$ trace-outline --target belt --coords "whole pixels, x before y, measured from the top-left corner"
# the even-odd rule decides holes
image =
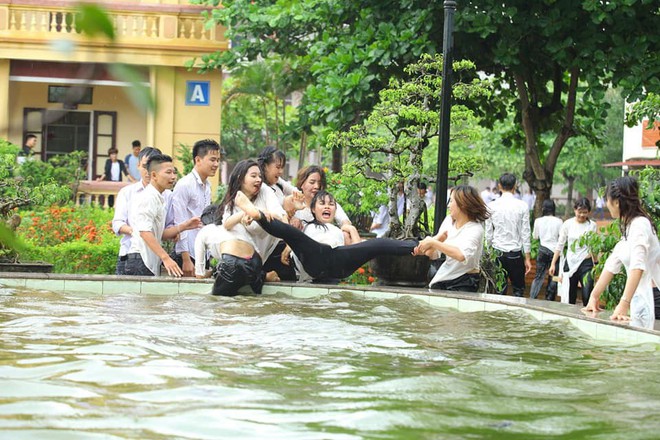
[[[498,249],[496,249],[497,253],[498,251],[500,255],[507,257],[518,256],[522,254],[522,251],[520,250],[508,251],[502,251]]]
[[[119,256],[119,261],[122,261],[123,262],[128,260],[128,255],[122,255],[124,256]]]
[[[129,253],[131,254],[127,254],[126,257],[127,260],[134,259],[141,259],[141,254],[139,253]]]

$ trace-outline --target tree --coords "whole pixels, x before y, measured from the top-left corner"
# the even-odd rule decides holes
[[[634,100],[649,92],[660,91],[660,60],[655,51],[660,42],[659,25],[660,10],[653,0],[613,0],[606,2],[594,0],[540,0],[533,2],[518,0],[473,0],[458,2],[455,38],[456,58],[473,59],[479,70],[491,76],[497,89],[495,95],[475,106],[489,126],[512,115],[524,137],[525,165],[524,178],[537,193],[537,210],[550,193],[559,156],[570,137],[599,130],[607,111],[600,106],[608,84],[618,86],[627,99]],[[207,55],[200,59],[202,70],[235,65],[240,61],[278,54],[291,62],[292,73],[300,76],[308,86],[301,111],[309,125],[328,125],[343,129],[362,119],[366,111],[374,105],[377,92],[386,86],[388,78],[401,76],[401,68],[423,53],[439,52],[442,41],[442,1],[390,0],[363,0],[348,2],[333,0],[312,0],[306,1],[228,0],[210,14],[211,19],[228,27],[228,36],[238,42],[232,51]],[[577,115],[589,116],[594,125],[576,126]],[[216,6],[220,0],[195,0],[200,3]],[[551,142],[544,142],[544,133],[553,133]],[[578,101],[578,90],[583,89],[582,101]]]

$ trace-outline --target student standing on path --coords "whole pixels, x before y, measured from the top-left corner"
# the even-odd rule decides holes
[[[615,274],[620,272],[622,266],[626,269],[627,277],[626,284],[621,298],[610,319],[624,321],[631,321],[631,324],[652,329],[655,320],[653,284],[660,286],[660,246],[657,233],[648,213],[643,208],[640,201],[638,183],[634,178],[624,176],[615,180],[608,185],[606,194],[608,210],[613,218],[619,218],[622,237],[606,261],[604,269],[592,292],[587,305],[583,310],[587,312],[600,312],[599,298]]]
[[[536,299],[541,289],[544,279],[547,275],[559,238],[559,234],[563,221],[555,216],[555,203],[550,199],[543,200],[542,211],[543,216],[535,220],[533,232],[533,238],[540,240],[537,259],[536,273],[530,291],[530,298]],[[554,301],[557,293],[557,282],[550,277],[547,284],[545,299],[550,301]],[[558,271],[557,266],[554,271]]]
[[[201,217],[204,208],[211,204],[211,184],[208,178],[215,176],[220,162],[220,146],[215,140],[205,139],[195,143],[192,150],[194,165],[193,171],[177,182],[173,192],[173,212],[175,224],[181,224],[195,217]],[[181,233],[175,246],[176,262],[181,265],[184,277],[195,277],[194,252],[194,247],[197,230],[188,230]]]
[[[129,173],[136,181],[140,181],[141,175],[139,168],[139,154],[141,150],[141,144],[139,140],[134,140],[132,143],[132,152],[127,155],[126,156],[124,161]]]
[[[525,276],[531,269],[531,259],[530,255],[531,243],[529,212],[527,204],[521,200],[515,199],[514,194],[516,187],[516,178],[513,174],[505,173],[500,177],[498,185],[502,193],[501,197],[488,204],[491,216],[486,222],[486,239],[488,244],[492,245],[498,255],[498,259],[513,287],[514,296],[522,297],[525,289]],[[508,284],[505,280],[505,284],[499,294],[506,294]]]

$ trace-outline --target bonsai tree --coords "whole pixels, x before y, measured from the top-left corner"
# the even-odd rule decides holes
[[[4,140],[0,140],[0,262],[16,263],[18,259],[16,248],[20,246],[13,233],[21,222],[21,216],[15,211],[22,207],[40,205],[48,205],[68,200],[72,193],[70,186],[61,184],[55,181],[53,176],[68,176],[69,179],[77,174],[66,167],[58,167],[49,163],[42,163],[36,164],[30,160],[19,166],[17,162],[17,158],[20,148]],[[80,154],[71,154],[73,160],[79,160]],[[36,169],[44,171],[37,174]]]
[[[344,168],[342,174],[349,179],[359,175],[376,182],[375,188],[380,188],[383,194],[387,194],[390,218],[389,237],[402,239],[425,236],[428,232],[419,227],[420,218],[426,206],[417,192],[419,182],[435,182],[435,177],[424,170],[423,159],[425,150],[432,144],[437,144],[440,102],[442,62],[441,55],[424,55],[418,62],[408,65],[404,70],[406,79],[391,79],[388,87],[379,93],[379,101],[365,120],[360,124],[352,126],[348,131],[330,135],[329,142],[333,147],[346,147],[353,159]],[[472,62],[463,60],[454,63],[455,79],[452,90],[454,102],[451,115],[452,141],[462,138],[468,138],[476,134],[474,113],[463,103],[480,96],[487,96],[490,92],[488,82],[477,77]],[[480,157],[463,157],[459,160],[450,160],[450,174],[455,182],[483,166],[483,161]],[[398,185],[402,182],[408,210],[401,221],[397,213]]]

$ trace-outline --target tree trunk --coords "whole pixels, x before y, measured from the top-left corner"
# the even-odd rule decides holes
[[[573,194],[574,182],[576,177],[572,176],[568,176],[564,175],[568,183],[566,208],[564,218],[567,219],[572,215],[570,215],[573,209]]]
[[[332,171],[338,173],[342,171],[342,152],[341,148],[336,147],[332,147]]]
[[[303,130],[301,134],[300,145],[300,149],[298,161],[298,169],[301,169],[304,165],[305,161],[305,157],[307,153],[307,135],[306,131]]]

